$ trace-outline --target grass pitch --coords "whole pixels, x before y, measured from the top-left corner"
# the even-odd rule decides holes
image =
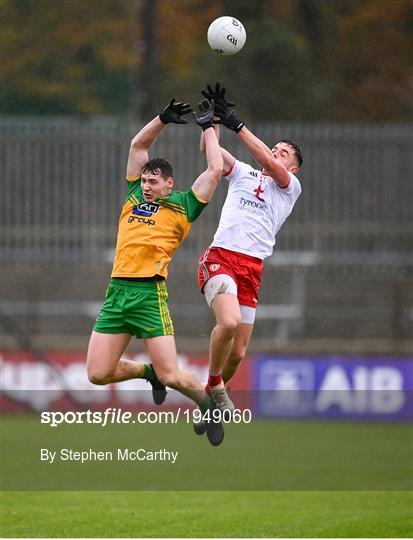
[[[2,487],[1,506],[1,537],[80,537],[123,538],[284,537],[413,537],[413,494],[412,490],[411,427],[407,424],[390,425],[330,422],[277,422],[259,421],[247,426],[230,426],[223,447],[213,448],[204,439],[193,436],[191,427],[186,424],[156,427],[126,426],[113,430],[68,427],[56,430],[40,425],[38,417],[13,416],[2,418]],[[100,446],[142,444],[158,448],[180,443],[182,465],[160,466],[109,463],[57,465],[39,464],[38,451],[44,444],[48,447],[96,448]],[[152,478],[157,486],[173,485],[176,490],[146,487]],[[99,482],[105,475],[110,477],[107,485]],[[168,482],[161,481],[168,470]],[[105,485],[118,487],[95,487]]]
[[[413,490],[413,433],[410,424],[315,421],[271,421],[256,419],[251,424],[227,425],[224,443],[216,449],[207,443],[206,436],[198,437],[193,434],[192,426],[184,422],[173,424],[118,424],[104,427],[87,424],[70,424],[52,428],[41,423],[36,415],[16,415],[2,418],[2,489],[6,491],[265,491],[402,491]],[[164,449],[178,451],[178,458],[174,464],[163,461],[123,461],[118,458],[118,450],[138,448],[154,451]],[[44,448],[55,451],[59,457],[64,448],[75,452],[92,450],[110,453],[110,459],[83,462],[62,460],[58,457],[52,464],[40,458]]]
[[[8,492],[2,494],[2,537],[169,537],[340,537],[408,537],[413,535],[413,494],[408,492],[208,492]]]

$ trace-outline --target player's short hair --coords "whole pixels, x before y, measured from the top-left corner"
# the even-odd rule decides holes
[[[300,148],[296,143],[289,139],[283,139],[279,142],[283,142],[287,144],[293,148],[295,152],[295,156],[296,155],[299,167],[301,167],[301,166],[303,162],[303,154]]]
[[[151,159],[144,165],[142,169],[142,173],[148,172],[155,175],[160,174],[165,180],[168,178],[173,176],[173,170],[172,166],[166,158],[156,157]]]

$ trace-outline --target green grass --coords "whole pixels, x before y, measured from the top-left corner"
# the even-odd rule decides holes
[[[408,537],[413,535],[413,496],[412,492],[209,492],[3,492],[2,497],[2,537],[218,537]]]
[[[404,424],[317,422],[273,422],[258,420],[249,425],[228,426],[224,444],[216,449],[208,445],[205,437],[196,437],[188,424],[153,426],[116,426],[106,429],[89,426],[64,426],[54,429],[41,424],[35,415],[14,415],[2,417],[1,468],[2,480],[1,513],[2,537],[160,537],[197,538],[212,537],[413,537],[412,447],[411,426]],[[118,447],[167,448],[180,451],[179,463],[174,465],[103,462],[88,464],[70,463],[40,464],[39,448],[107,449]]]
[[[187,423],[161,425],[118,425],[103,427],[91,425],[67,425],[54,428],[40,424],[39,418],[33,415],[17,415],[2,418],[2,490],[10,491],[208,491],[400,491],[413,489],[413,442],[411,425],[401,424],[289,421],[281,422],[257,420],[250,424],[227,426],[224,443],[217,448],[211,447],[205,437],[196,437]],[[60,453],[61,449],[110,451],[116,457],[118,448],[180,451],[176,464],[162,462],[120,462],[116,459],[83,463],[57,460],[52,464],[40,460],[40,448],[46,448]]]

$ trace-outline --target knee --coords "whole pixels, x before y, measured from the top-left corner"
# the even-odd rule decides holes
[[[240,317],[236,315],[234,315],[226,317],[219,322],[219,325],[223,331],[229,334],[234,334],[239,326],[241,321]]]
[[[111,381],[111,374],[103,372],[101,369],[98,369],[88,365],[87,368],[87,372],[88,378],[90,382],[96,385],[105,385],[110,383]]]
[[[169,387],[171,388],[178,389],[180,386],[180,381],[179,372],[177,371],[170,371],[172,372],[158,373],[157,374],[158,380],[164,385]]]

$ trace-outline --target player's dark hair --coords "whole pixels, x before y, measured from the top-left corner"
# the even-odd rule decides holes
[[[151,159],[144,165],[142,169],[142,173],[148,172],[155,175],[160,174],[165,180],[173,175],[173,169],[171,165],[167,159],[158,157],[156,157]]]
[[[295,151],[295,155],[296,155],[298,162],[300,168],[303,162],[303,156],[302,152],[300,148],[296,143],[291,140],[287,139],[283,139],[279,142],[283,142],[287,144],[292,147]]]

